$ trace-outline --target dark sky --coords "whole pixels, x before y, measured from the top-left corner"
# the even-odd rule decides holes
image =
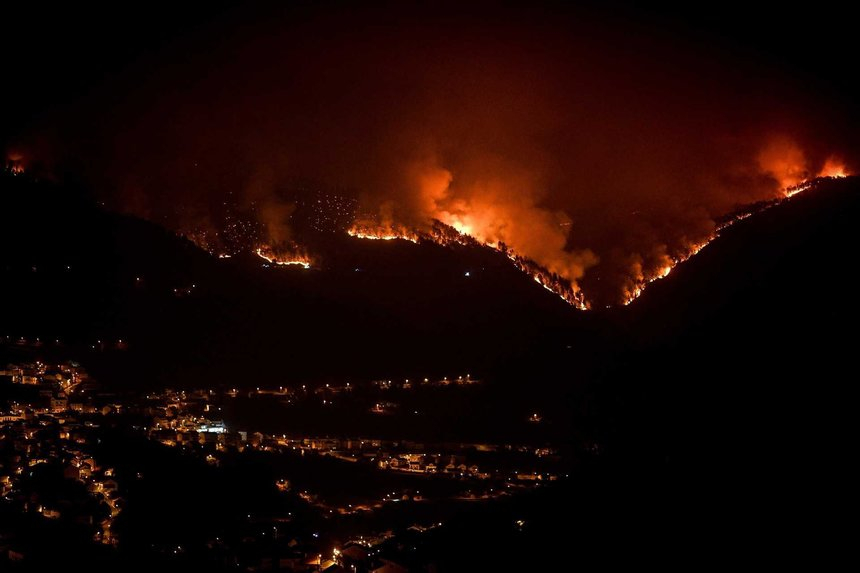
[[[853,28],[839,10],[820,2],[796,13],[781,5],[756,7],[722,2],[674,11],[637,9],[622,3],[569,6],[514,3],[407,3],[296,3],[247,7],[224,2],[197,7],[126,5],[110,10],[22,5],[4,10],[5,89],[0,134],[7,152],[21,153],[28,165],[83,182],[109,204],[181,228],[213,224],[226,197],[258,206],[272,236],[282,236],[283,190],[300,181],[358,196],[365,211],[392,214],[400,223],[419,224],[434,216],[490,242],[501,240],[572,280],[613,285],[613,292],[710,233],[716,219],[743,203],[779,196],[780,186],[802,171],[814,175],[833,154],[850,164],[856,159],[856,89],[850,76]]]

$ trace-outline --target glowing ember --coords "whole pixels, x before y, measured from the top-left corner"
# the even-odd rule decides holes
[[[222,250],[220,242],[216,234],[205,230],[197,229],[182,231],[182,236],[189,240],[202,250],[206,251],[212,255],[221,258],[225,258],[231,255]]]
[[[300,266],[306,269],[311,268],[312,260],[305,254],[299,254],[295,253],[289,254],[281,254],[275,253],[271,247],[263,246],[254,251],[256,255],[270,264],[278,266]]]

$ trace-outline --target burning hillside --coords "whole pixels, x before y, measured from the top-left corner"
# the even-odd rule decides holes
[[[404,240],[412,242],[428,241],[444,246],[455,244],[481,245],[502,252],[521,271],[530,276],[539,284],[579,310],[587,310],[593,305],[573,281],[543,266],[538,262],[518,253],[503,242],[484,241],[443,222],[435,220],[427,231],[421,231],[391,224],[373,226],[371,222],[366,221],[349,229],[347,234],[358,239],[379,240]],[[843,164],[830,158],[815,179],[802,181],[784,189],[779,198],[748,205],[725,217],[714,225],[713,232],[704,238],[687,244],[673,253],[663,252],[658,265],[646,273],[641,264],[631,265],[631,273],[623,290],[621,304],[629,305],[643,293],[649,284],[669,276],[674,268],[697,254],[719,236],[721,232],[738,222],[748,218],[756,213],[775,206],[812,188],[822,179],[847,177],[847,170]],[[467,229],[474,228],[466,225]]]
[[[252,33],[229,18],[223,28],[199,29],[194,53],[153,62],[146,84],[129,91],[130,82],[110,83],[116,93],[106,102],[89,100],[67,110],[70,118],[50,163],[76,165],[78,180],[91,184],[100,200],[179,231],[212,254],[225,257],[283,244],[287,261],[307,262],[294,252],[316,248],[314,234],[351,235],[365,239],[417,241],[437,220],[485,246],[501,251],[536,280],[579,308],[625,304],[714,239],[725,216],[741,207],[796,193],[805,180],[849,174],[856,154],[854,123],[827,93],[811,99],[808,79],[744,53],[714,51],[687,36],[652,37],[615,19],[592,21],[566,12],[557,14],[477,10],[454,26],[450,18],[406,15],[388,7],[381,12],[391,21],[377,34],[367,34],[383,15],[372,9],[312,10],[310,19],[256,14],[271,33]],[[174,88],[179,77],[193,78],[182,91]],[[35,148],[35,142],[21,141],[15,149]],[[847,166],[829,155],[842,152]]]
[[[255,249],[255,254],[269,264],[275,266],[299,266],[303,268],[308,269],[312,266],[313,262],[312,258],[305,252],[297,250],[295,251],[279,251],[267,245]]]

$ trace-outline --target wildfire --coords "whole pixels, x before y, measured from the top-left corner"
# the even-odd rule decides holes
[[[435,220],[429,230],[421,232],[401,226],[389,225],[375,227],[368,225],[355,225],[346,232],[351,236],[359,239],[382,240],[402,239],[415,243],[422,241],[432,242],[442,246],[460,245],[481,246],[503,253],[518,269],[526,274],[548,291],[580,310],[587,310],[589,306],[581,292],[574,287],[570,282],[529,259],[522,257],[501,243],[483,242],[453,226]]]
[[[290,249],[277,249],[267,244],[263,244],[252,250],[248,248],[228,250],[218,233],[202,230],[193,230],[184,232],[183,236],[205,251],[221,260],[230,259],[239,254],[250,251],[265,261],[266,265],[285,266],[300,266],[306,269],[310,268],[314,263],[313,259],[305,252],[297,246]]]
[[[218,238],[216,234],[202,229],[193,229],[184,231],[180,234],[198,247],[214,256],[221,258],[225,258],[231,255],[222,251]]]
[[[588,310],[590,306],[581,291],[574,289],[572,283],[542,267],[537,263],[529,259],[520,256],[503,245],[497,244],[485,244],[484,246],[504,253],[517,269],[532,277],[532,279],[548,291],[558,296],[567,303],[579,310]]]
[[[824,165],[817,175],[817,178],[842,178],[847,177],[849,173],[844,163],[836,157],[830,157],[825,161]],[[785,198],[790,198],[807,190],[812,186],[814,180],[805,180],[796,185],[786,187],[784,191]]]
[[[351,236],[361,239],[378,240],[404,240],[417,243],[419,239],[419,235],[414,231],[404,227],[391,225],[374,227],[370,225],[363,225],[355,224],[346,232]]]
[[[346,231],[349,236],[359,239],[387,241],[400,240],[413,243],[430,242],[443,246],[467,246],[489,248],[505,255],[519,271],[523,272],[544,288],[579,310],[587,310],[592,306],[562,265],[544,265],[531,258],[525,257],[498,239],[498,233],[481,233],[482,221],[468,215],[464,209],[463,213],[445,213],[447,217],[431,220],[430,224],[416,228],[394,223],[390,214],[375,221],[370,219],[358,220]],[[770,150],[759,159],[767,174],[780,183],[781,191],[778,198],[750,205],[718,222],[707,236],[685,245],[666,246],[657,259],[649,258],[646,264],[640,261],[634,264],[635,268],[621,299],[622,305],[629,305],[641,295],[651,283],[669,276],[675,267],[693,257],[720,235],[722,231],[747,218],[813,188],[819,178],[846,178],[849,173],[844,163],[833,157],[827,159],[815,178],[810,179],[807,165],[793,148]],[[260,245],[253,252],[269,265],[311,267],[315,262],[301,249],[276,249],[253,233],[243,227],[233,234],[252,237],[251,245]],[[196,232],[185,234],[189,239],[219,258],[226,258],[247,250],[247,246],[232,250],[220,247],[226,242],[217,233]]]
[[[811,186],[810,182],[805,181],[797,185],[792,186],[784,189],[784,198],[787,199],[791,198],[809,189]]]
[[[756,204],[730,217],[716,227],[715,232],[703,241],[690,247],[687,252],[672,258],[672,264],[661,267],[651,275],[647,277],[641,276],[625,294],[622,304],[626,306],[638,298],[644,291],[648,284],[668,276],[673,268],[689,259],[698,253],[720,235],[722,231],[741,221],[750,217],[754,214],[770,208],[794,197],[814,187],[819,178],[842,178],[850,176],[844,164],[832,157],[826,161],[824,166],[815,179],[800,181],[802,182],[783,188],[783,197],[761,204]]]
[[[718,236],[717,232],[703,242],[697,243],[689,247],[687,251],[670,258],[668,261],[647,277],[640,274],[631,287],[626,291],[622,304],[625,306],[630,304],[640,296],[648,285],[656,281],[667,277],[677,265],[682,263],[697,254],[715,238]],[[732,222],[748,217],[749,214],[732,220]],[[718,227],[719,230],[726,227]]]
[[[307,254],[301,253],[293,253],[285,254],[277,253],[269,246],[265,245],[256,249],[254,253],[269,264],[280,266],[300,266],[306,269],[310,268],[313,262]]]
[[[819,177],[843,178],[849,175],[847,168],[843,162],[834,157],[828,158],[819,174]]]
[[[12,152],[7,155],[6,170],[12,175],[23,175],[25,171],[24,166],[24,156],[18,153]]]

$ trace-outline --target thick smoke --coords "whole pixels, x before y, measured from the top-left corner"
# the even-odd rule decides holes
[[[797,143],[785,137],[772,139],[761,151],[758,157],[759,166],[763,172],[777,181],[780,187],[784,189],[795,186],[809,178],[810,174],[807,165],[804,153]]]
[[[502,162],[484,158],[479,169],[471,170],[467,167],[461,170],[461,176],[455,179],[451,171],[438,166],[436,162],[414,164],[409,167],[421,204],[422,211],[425,217],[439,220],[485,243],[495,245],[503,244],[520,254],[539,262],[549,270],[575,283],[583,276],[587,268],[597,263],[597,256],[589,250],[569,250],[567,244],[571,221],[563,211],[544,208],[539,205],[542,195],[540,182],[535,179],[535,174],[524,168],[514,169]]]
[[[62,119],[63,133],[89,133],[87,156],[76,163],[116,202],[180,229],[207,226],[217,232],[233,210],[255,217],[262,240],[287,246],[303,241],[288,224],[294,206],[283,190],[308,181],[306,188],[348,189],[381,224],[420,226],[435,218],[488,243],[502,243],[578,284],[595,303],[614,303],[713,233],[716,220],[743,204],[778,197],[782,189],[820,171],[831,152],[825,120],[794,79],[751,54],[728,53],[697,38],[591,15],[475,10],[467,14],[434,14],[430,8],[330,12],[305,6],[275,13],[232,15],[165,47],[88,96]],[[76,149],[59,139],[67,159]]]

